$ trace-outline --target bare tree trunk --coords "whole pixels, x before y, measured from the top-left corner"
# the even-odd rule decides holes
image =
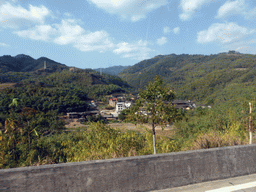
[[[250,114],[249,117],[249,144],[252,144],[252,116],[251,118],[252,109],[251,102],[249,102],[249,109],[250,107],[249,114]]]
[[[158,153],[156,151],[156,143],[155,130],[155,126],[154,122],[152,122],[152,126],[153,140],[154,154]]]

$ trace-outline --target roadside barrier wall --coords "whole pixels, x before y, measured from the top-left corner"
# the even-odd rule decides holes
[[[25,167],[20,168],[4,169],[0,169],[0,191],[31,191],[35,192],[40,191],[44,192],[47,191],[91,191],[96,192],[105,191],[109,191],[113,192],[118,191],[148,191],[169,188],[202,182],[256,173],[256,144],[246,145],[199,150],[153,155],[141,156],[113,159],[61,164]]]

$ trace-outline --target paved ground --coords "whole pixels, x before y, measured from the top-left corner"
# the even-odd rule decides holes
[[[238,177],[230,178],[222,180],[218,180],[207,182],[179,187],[170,189],[158,190],[153,192],[256,192],[256,174],[252,174],[252,175]]]

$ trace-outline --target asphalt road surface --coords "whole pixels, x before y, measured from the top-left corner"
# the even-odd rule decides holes
[[[206,182],[180,187],[168,189],[153,191],[156,192],[256,192],[256,174],[251,174],[251,175],[236,177],[226,179],[222,180],[218,180]]]

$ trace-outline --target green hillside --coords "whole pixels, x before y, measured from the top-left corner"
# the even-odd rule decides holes
[[[54,61],[45,57],[40,57],[39,59],[35,59],[27,55],[21,54],[18,55],[14,57],[13,57],[9,55],[5,55],[0,57],[0,73],[13,72],[30,72],[39,70],[44,68],[44,62],[46,62],[46,66],[48,70],[53,71],[60,71],[64,69],[68,69],[69,68],[65,65]]]
[[[11,109],[10,104],[14,99],[18,99],[19,107],[20,108],[28,107],[40,111],[46,112],[54,110],[58,113],[73,111],[84,111],[88,109],[88,100],[93,99],[103,99],[105,95],[115,93],[126,92],[129,86],[126,82],[122,81],[119,77],[105,74],[101,75],[97,72],[90,69],[84,69],[70,68],[64,65],[43,57],[37,60],[25,55],[19,55],[15,57],[7,56],[0,57],[0,62],[4,63],[7,65],[0,65],[0,70],[2,66],[7,66],[9,71],[7,72],[0,72],[0,86],[1,90],[0,95],[0,123],[1,121],[1,114],[4,115]],[[47,61],[47,69],[42,69],[44,61]]]
[[[228,86],[237,86],[241,88],[244,86],[255,87],[256,73],[256,56],[252,55],[229,52],[221,54],[205,56],[206,55],[176,55],[174,54],[162,56],[157,56],[151,59],[143,61],[131,67],[126,69],[118,75],[124,80],[127,81],[130,85],[136,89],[143,89],[149,82],[153,80],[156,75],[162,76],[166,85],[172,86],[175,90],[178,98],[183,99],[189,99],[206,103],[213,103],[216,98],[225,93],[230,95],[233,90],[229,90]],[[227,93],[228,89],[230,93]]]
[[[32,78],[35,77],[46,76],[52,73],[57,72],[70,69],[69,68],[69,67],[63,64],[54,61],[45,57],[40,57],[39,59],[35,59],[27,55],[22,54],[16,55],[18,56],[13,57],[9,55],[5,55],[0,57],[0,83],[14,82],[18,82],[24,79]],[[46,63],[46,69],[44,69],[44,63]]]

